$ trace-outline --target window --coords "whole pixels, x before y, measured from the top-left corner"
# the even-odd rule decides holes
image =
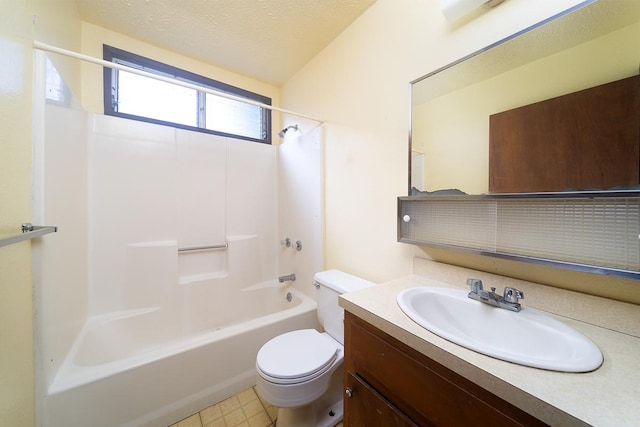
[[[125,71],[104,67],[104,104],[105,114],[226,136],[271,144],[271,111],[265,108],[195,89],[185,87]],[[105,60],[174,79],[262,104],[271,105],[271,99],[263,96],[143,57],[109,46],[103,45],[103,54]]]

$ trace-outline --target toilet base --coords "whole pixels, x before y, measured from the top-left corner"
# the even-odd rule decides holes
[[[333,427],[343,419],[343,401],[341,400],[332,405],[323,407],[319,407],[318,403],[315,403],[301,407],[293,408],[279,408],[278,413],[276,427]]]
[[[333,372],[329,387],[323,395],[308,405],[290,408],[283,407],[279,408],[276,427],[331,427],[343,420],[343,407],[342,384],[343,370],[341,366]]]

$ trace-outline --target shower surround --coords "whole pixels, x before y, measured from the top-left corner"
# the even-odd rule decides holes
[[[254,384],[254,356],[265,341],[287,330],[317,327],[311,275],[322,267],[321,127],[279,147],[94,114],[47,104],[45,111],[43,143],[36,143],[35,206],[40,220],[60,226],[55,239],[44,239],[34,246],[37,357],[38,421],[42,426],[103,425],[167,425]],[[305,242],[302,253],[279,245],[285,233]],[[277,282],[278,275],[296,271],[298,279],[294,284]],[[296,175],[296,195],[287,183],[294,171]],[[204,250],[180,250],[203,246],[221,246]]]

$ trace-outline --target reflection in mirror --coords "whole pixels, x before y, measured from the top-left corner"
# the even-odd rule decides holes
[[[501,112],[636,75],[640,61],[637,44],[640,39],[640,1],[600,0],[563,15],[456,63],[438,70],[412,82],[412,113],[410,135],[410,195],[447,189],[456,189],[468,194],[485,194],[489,192],[489,116]]]

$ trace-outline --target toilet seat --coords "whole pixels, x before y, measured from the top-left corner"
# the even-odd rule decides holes
[[[256,364],[260,375],[267,381],[278,384],[295,384],[308,381],[321,375],[331,368],[338,357],[339,351],[339,345],[335,340],[313,329],[305,329],[290,332],[277,336],[266,343],[258,352]]]

